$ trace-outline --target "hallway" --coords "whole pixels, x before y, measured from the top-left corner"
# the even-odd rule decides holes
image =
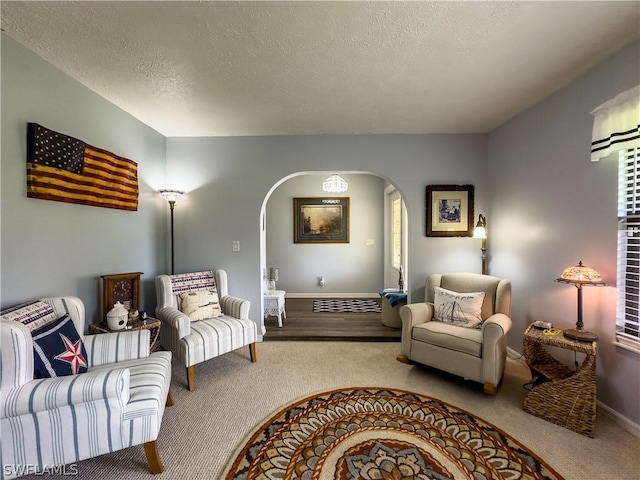
[[[265,341],[293,341],[353,341],[400,342],[401,330],[384,326],[381,322],[381,313],[313,313],[313,298],[286,298],[286,319],[284,319],[282,328],[278,327],[277,317],[273,316],[265,318],[266,333],[263,337]]]

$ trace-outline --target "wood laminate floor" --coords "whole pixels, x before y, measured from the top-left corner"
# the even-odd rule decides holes
[[[286,315],[282,328],[278,327],[278,319],[274,316],[265,317],[266,333],[263,338],[266,342],[274,340],[280,341],[287,340],[303,341],[307,340],[320,341],[377,341],[400,342],[401,330],[388,327],[381,323],[381,313],[313,313],[313,298],[287,298],[285,302]]]

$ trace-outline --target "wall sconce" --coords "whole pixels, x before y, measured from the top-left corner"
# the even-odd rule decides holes
[[[578,293],[577,310],[577,318],[576,329],[571,329],[562,331],[564,336],[575,340],[592,342],[598,339],[597,335],[591,332],[584,330],[582,311],[582,286],[606,286],[607,284],[601,281],[600,274],[595,270],[585,266],[580,261],[578,265],[566,268],[560,277],[555,280],[557,282],[571,284],[575,285]]]
[[[348,188],[348,184],[343,178],[336,174],[334,174],[329,177],[323,182],[323,191],[330,193],[341,193],[346,192]]]
[[[473,238],[477,238],[482,239],[481,249],[482,255],[482,275],[486,274],[486,263],[487,239],[486,222],[486,218],[480,213],[478,221],[474,229],[473,234]]]
[[[174,190],[168,189],[158,190],[164,200],[168,201],[170,208],[170,216],[171,220],[170,224],[171,238],[171,274],[174,275],[174,209],[176,201],[180,199],[185,193],[184,191]]]

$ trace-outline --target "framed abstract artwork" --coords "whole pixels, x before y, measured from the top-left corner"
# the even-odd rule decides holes
[[[349,225],[350,220],[349,197],[318,197],[316,198],[293,198],[294,220],[294,243],[349,243],[350,239]]]
[[[463,237],[472,235],[474,212],[474,185],[431,185],[426,187],[426,235],[430,237]]]

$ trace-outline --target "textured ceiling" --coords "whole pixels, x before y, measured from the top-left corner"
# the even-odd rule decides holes
[[[113,103],[166,136],[203,136],[392,133],[455,133],[488,132],[567,83],[640,34],[640,2],[589,1],[585,2],[236,2],[92,2],[1,2],[2,26],[5,33]]]

